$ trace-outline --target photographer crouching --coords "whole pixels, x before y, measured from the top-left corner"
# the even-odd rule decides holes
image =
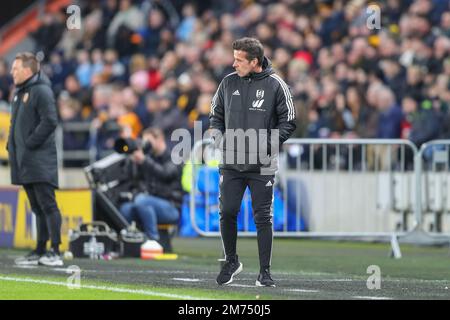
[[[120,212],[129,223],[136,221],[140,226],[149,239],[159,241],[158,224],[177,224],[179,219],[183,193],[181,185],[181,177],[182,167],[174,164],[171,159],[170,152],[166,144],[164,133],[159,128],[149,128],[143,131],[141,143],[137,143],[129,145],[123,140],[122,148],[122,152],[129,153],[132,165],[136,165],[136,173],[143,191],[138,193],[132,201],[123,203],[120,207]]]

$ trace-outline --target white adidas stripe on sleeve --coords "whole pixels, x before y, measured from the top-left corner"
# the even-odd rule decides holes
[[[214,115],[214,110],[216,107],[217,106],[216,103],[217,98],[220,87],[221,86],[219,86],[212,100],[211,105],[211,114]]]
[[[293,120],[295,117],[295,109],[293,103],[292,97],[290,93],[289,89],[287,85],[278,75],[272,73],[271,77],[277,80],[280,84],[285,96],[287,108],[288,108],[288,121]]]

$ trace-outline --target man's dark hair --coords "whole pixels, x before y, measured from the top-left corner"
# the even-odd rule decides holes
[[[258,65],[261,66],[263,62],[264,54],[264,50],[263,46],[259,40],[254,38],[246,37],[244,37],[233,42],[233,50],[238,50],[243,51],[247,53],[246,56],[247,60],[250,61],[256,58],[258,61]]]
[[[37,73],[38,72],[40,67],[40,63],[34,54],[30,52],[21,52],[16,55],[15,59],[17,60],[21,60],[24,68],[30,68],[33,74]]]

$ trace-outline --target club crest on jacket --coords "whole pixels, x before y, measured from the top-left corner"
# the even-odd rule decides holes
[[[264,96],[264,90],[257,90],[256,93],[256,98],[258,99],[262,99]]]

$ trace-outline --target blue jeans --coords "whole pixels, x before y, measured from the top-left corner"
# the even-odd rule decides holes
[[[150,239],[159,240],[159,235],[157,225],[160,224],[174,224],[178,222],[179,216],[178,209],[165,199],[142,193],[137,195],[133,202],[127,202],[121,205],[120,210],[125,219],[130,223],[133,221],[138,221],[142,224],[143,230]]]

